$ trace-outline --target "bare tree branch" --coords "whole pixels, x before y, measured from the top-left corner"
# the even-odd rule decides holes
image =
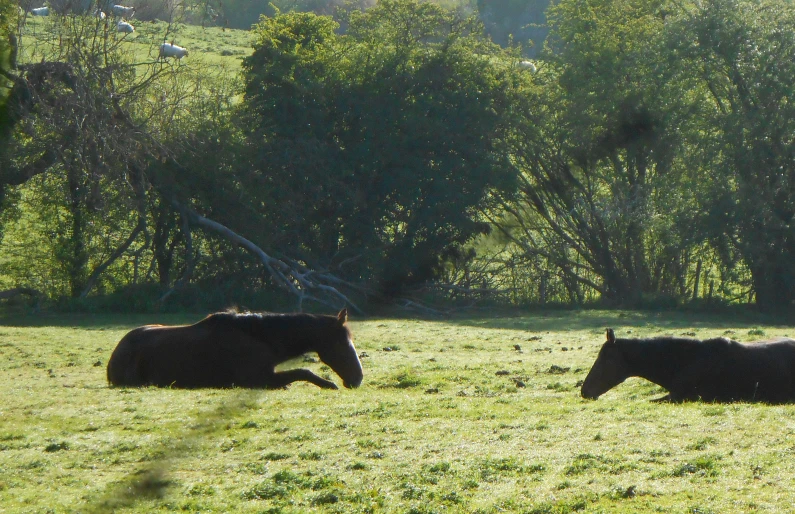
[[[221,224],[184,207],[173,200],[172,203],[185,213],[191,223],[218,234],[227,240],[244,248],[256,256],[265,267],[276,284],[287,291],[299,300],[299,308],[304,300],[310,300],[332,306],[320,296],[311,295],[310,291],[318,291],[328,296],[342,301],[358,313],[364,312],[344,294],[335,287],[327,284],[330,282],[349,285],[340,279],[326,272],[318,272],[299,265],[290,266],[283,261],[269,255],[256,244]]]
[[[102,273],[114,262],[119,259],[132,244],[145,227],[146,223],[144,218],[139,218],[138,223],[129,236],[106,260],[95,268],[88,280],[84,290],[80,293],[80,298],[85,298],[93,288]]]

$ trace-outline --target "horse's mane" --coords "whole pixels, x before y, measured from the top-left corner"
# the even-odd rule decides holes
[[[270,333],[284,331],[295,331],[333,328],[338,321],[336,316],[299,313],[236,312],[235,309],[211,314],[201,321],[197,325],[209,326],[215,329],[237,330],[255,336],[265,337]]]
[[[656,354],[665,359],[675,359],[679,356],[688,356],[710,354],[722,347],[727,347],[735,342],[723,337],[714,338],[702,340],[693,338],[672,336],[658,336],[654,337],[626,339],[617,338],[616,343],[626,357],[633,359],[632,355],[636,356]]]
[[[724,337],[720,337],[702,340],[688,337],[666,336],[654,336],[656,337],[624,339],[618,338],[615,341],[620,344],[622,343],[639,344],[654,344],[659,345],[672,344],[684,347],[692,347],[702,345],[720,345],[732,343],[733,341]]]

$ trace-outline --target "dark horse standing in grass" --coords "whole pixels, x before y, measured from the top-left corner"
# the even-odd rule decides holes
[[[326,389],[338,389],[335,384],[318,376],[306,369],[295,369],[276,372],[274,368],[278,364],[308,352],[316,352],[321,360],[341,377],[346,387],[359,387],[363,377],[362,368],[347,325],[347,311],[343,309],[337,316],[302,314],[270,314],[225,312],[212,314],[194,325],[174,326],[151,325],[135,328],[121,339],[108,362],[107,375],[109,384],[119,386],[168,386],[182,388],[244,387],[249,388],[279,388],[296,381],[306,381]]]
[[[642,377],[668,390],[670,394],[658,400],[682,401],[699,400],[714,402],[755,401],[771,403],[795,402],[795,340],[787,338],[744,344],[724,338],[701,340],[672,337],[658,337],[642,339],[617,339],[612,329],[607,329],[607,339],[581,388],[583,398],[594,399],[632,376]]]

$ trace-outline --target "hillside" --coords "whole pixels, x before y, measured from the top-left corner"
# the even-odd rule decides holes
[[[252,52],[251,32],[247,30],[231,29],[220,27],[205,27],[181,23],[169,24],[162,21],[143,22],[133,18],[129,21],[135,28],[135,32],[128,34],[116,33],[116,38],[124,42],[139,60],[157,59],[159,46],[162,42],[172,42],[189,50],[191,60],[199,57],[203,63],[225,66],[234,70],[240,69],[240,60]],[[53,51],[53,47],[59,44],[58,38],[52,34],[53,18],[28,16],[23,20],[21,62],[36,62]],[[107,26],[106,30],[111,31],[115,28],[115,20],[108,19],[95,21],[100,26]]]

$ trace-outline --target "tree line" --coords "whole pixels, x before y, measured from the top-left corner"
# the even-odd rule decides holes
[[[58,16],[47,27],[53,45],[40,61],[21,61],[16,9],[2,0],[0,63],[0,178],[2,246],[0,282],[6,288],[31,288],[52,299],[100,299],[124,309],[248,302],[254,307],[303,307],[305,301],[354,307],[395,302],[415,307],[465,302],[585,304],[596,301],[622,306],[673,305],[696,301],[755,304],[765,311],[791,308],[795,299],[795,190],[794,129],[795,15],[786,1],[714,0],[704,3],[637,0],[562,0],[545,11],[546,40],[534,42],[533,68],[523,65],[530,44],[522,39],[493,42],[478,14],[415,0],[382,0],[371,7],[338,11],[336,17],[294,10],[263,17],[253,28],[253,52],[236,75],[205,64],[141,57],[92,15]],[[522,1],[504,5],[521,12]]]

